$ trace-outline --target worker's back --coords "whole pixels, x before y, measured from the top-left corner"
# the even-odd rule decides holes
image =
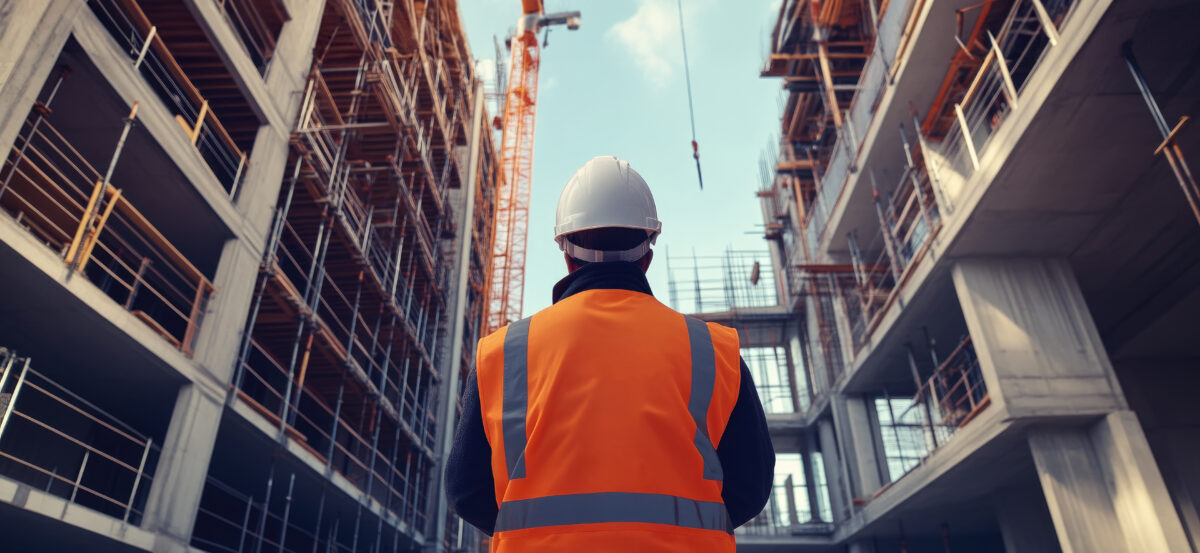
[[[493,544],[494,551],[734,551],[732,527],[723,503],[721,466],[715,451],[738,396],[740,374],[737,332],[688,318],[662,305],[649,294],[617,289],[593,289],[574,294],[530,318],[511,325],[480,341],[477,375],[484,427],[492,452],[492,469],[499,511]]]

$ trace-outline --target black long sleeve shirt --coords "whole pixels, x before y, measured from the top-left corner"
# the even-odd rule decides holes
[[[743,359],[741,363],[740,387],[737,399],[717,449],[717,455],[723,469],[722,498],[734,527],[740,526],[761,512],[769,497],[773,483],[775,457],[761,404],[751,375]],[[491,449],[484,431],[477,383],[473,370],[468,379],[463,400],[463,410],[445,472],[447,494],[458,515],[474,526],[491,535],[498,512],[491,466]],[[649,284],[639,267],[631,262],[590,263],[560,281],[554,288],[554,302],[586,290],[599,289],[621,289],[651,294]]]

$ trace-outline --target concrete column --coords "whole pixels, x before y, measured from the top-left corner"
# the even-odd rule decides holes
[[[1070,265],[1064,259],[970,259],[957,262],[952,271],[953,281],[980,364],[993,408],[1006,408],[1009,418],[1026,417],[1100,415],[1127,407],[1111,365]]]
[[[189,384],[181,388],[153,479],[142,522],[143,529],[156,533],[155,553],[170,553],[187,551],[221,417],[222,397],[214,391],[196,384]]]
[[[829,370],[820,341],[819,332],[819,322],[814,309],[809,307],[805,309],[806,322],[805,327],[806,336],[802,337],[806,342],[809,358],[813,360],[816,367],[810,366],[806,367],[810,373],[811,380],[815,387],[814,394],[828,394],[830,389]]]
[[[996,515],[1004,543],[1006,553],[1061,553],[1052,520],[1039,491],[1035,489],[1009,491],[998,495],[995,503]]]
[[[849,468],[849,481],[852,485],[852,497],[869,497],[882,486],[885,480],[877,457],[874,436],[876,425],[872,423],[873,417],[868,408],[869,403],[866,398],[845,396],[836,396],[831,399],[830,404],[842,448],[845,463]]]
[[[810,428],[805,432],[802,458],[803,472],[806,484],[807,499],[810,509],[810,522],[829,522],[822,519],[818,485],[816,474],[814,456],[818,449],[815,429]]]
[[[844,520],[848,517],[850,499],[848,483],[843,475],[841,455],[837,443],[833,423],[828,420],[821,420],[818,424],[818,428],[823,464],[829,491],[831,508],[833,512],[833,522]]]
[[[1164,553],[1186,551],[1190,548],[1165,486],[1154,464],[1149,447],[1131,411],[1114,412],[1087,429],[1044,428],[1031,430],[1028,439],[1046,500],[1063,553],[1098,553],[1131,551]]]
[[[1115,511],[1131,550],[1149,552],[1186,551],[1191,547],[1145,436],[1135,414],[1131,411],[1119,411],[1110,414],[1091,428],[1090,437],[1111,495]]]
[[[0,111],[0,151],[9,152],[38,93],[54,69],[54,65],[69,36],[77,14],[86,8],[85,3],[74,0],[8,0],[0,10],[0,73],[0,104],[6,107]]]

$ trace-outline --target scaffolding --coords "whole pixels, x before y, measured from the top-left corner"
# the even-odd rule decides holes
[[[474,78],[455,4],[336,0],[326,3],[290,149],[289,167],[268,241],[233,384],[238,397],[323,463],[326,469],[338,473],[411,531],[429,535],[436,463],[437,401],[447,359],[459,355],[468,368],[483,319],[483,300],[498,171],[489,133],[484,133],[480,168],[468,168],[463,150],[468,140]],[[235,551],[249,540],[288,550],[321,547],[347,551],[355,546],[337,543],[335,521],[317,519],[317,528],[295,529],[298,534],[283,546],[287,515],[253,494],[210,477],[209,518],[221,517],[222,504],[237,504],[243,523],[236,530],[213,523],[197,529],[195,540]],[[462,232],[473,232],[463,351],[451,352],[444,339],[451,324],[453,237]],[[467,215],[468,228],[456,228],[451,190],[461,188],[469,171],[478,171],[474,213]],[[433,531],[449,541],[455,533],[448,526]],[[357,543],[360,527],[356,522],[350,542]]]
[[[690,256],[672,256],[670,252],[665,253],[668,278],[668,299],[672,308],[684,313],[704,313],[731,312],[739,309],[772,307],[780,304],[769,253],[765,251],[739,250],[729,248],[721,255],[698,255],[693,251]]]

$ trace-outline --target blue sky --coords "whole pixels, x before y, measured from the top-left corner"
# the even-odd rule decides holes
[[[766,144],[778,134],[780,80],[758,77],[766,54],[767,38],[778,8],[778,0],[683,0],[698,138],[705,180],[705,190],[699,191],[690,145],[691,141],[676,0],[546,0],[547,12],[581,10],[582,28],[573,32],[561,27],[552,29],[548,47],[542,50],[524,308],[527,315],[549,305],[551,287],[567,273],[553,236],[554,214],[560,190],[578,167],[594,156],[611,154],[628,160],[649,184],[655,196],[663,230],[648,277],[657,297],[667,302],[666,255],[719,254],[729,246],[740,249],[766,249],[761,233],[761,210],[754,194],[759,186],[758,159]],[[520,0],[460,0],[460,10],[481,74],[488,74],[494,55],[493,35],[502,40],[520,17]]]

